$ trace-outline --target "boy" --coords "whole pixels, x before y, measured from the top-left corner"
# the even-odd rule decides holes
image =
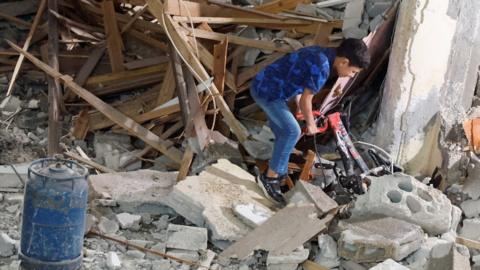
[[[269,169],[263,174],[259,175],[258,182],[267,196],[281,204],[286,204],[280,189],[281,182],[286,178],[287,174],[289,157],[299,138],[301,131],[298,123],[286,104],[291,98],[299,96],[298,105],[306,121],[306,135],[315,135],[317,128],[312,113],[312,97],[320,91],[330,76],[352,77],[370,64],[370,57],[365,44],[360,39],[345,39],[338,48],[324,48],[317,46],[305,47],[284,56],[260,71],[252,81],[251,90],[251,96],[267,115],[269,125],[275,136],[275,140],[272,158],[269,162]]]

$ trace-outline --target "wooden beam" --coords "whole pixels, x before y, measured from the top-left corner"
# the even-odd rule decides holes
[[[154,88],[158,93],[156,105],[159,106],[163,104],[173,98],[175,94],[175,87],[176,87],[173,69],[173,67],[171,63],[169,63],[166,73],[163,80],[162,84],[159,85],[158,92],[156,87]]]
[[[191,148],[190,146],[187,146],[185,150],[184,156],[183,156],[179,171],[177,177],[177,181],[181,181],[184,180],[187,176],[190,169],[191,164],[193,160],[193,157],[194,153]]]
[[[83,65],[76,75],[74,80],[78,85],[83,86],[86,82],[88,78],[92,73],[100,60],[103,56],[105,51],[105,46],[100,46],[102,47],[95,48],[92,52],[87,60]],[[74,97],[73,92],[68,89],[66,89],[65,99],[71,101]]]
[[[163,140],[150,131],[115,109],[92,94],[87,90],[76,84],[70,76],[64,75],[55,70],[32,55],[8,40],[7,42],[12,48],[21,53],[36,66],[54,78],[58,79],[75,92],[79,96],[99,111],[103,113],[114,122],[135,136],[141,139],[146,143],[150,145],[163,154],[171,159],[176,163],[180,164],[183,154],[178,149],[174,148],[170,142]]]
[[[77,139],[82,140],[84,140],[88,132],[89,128],[89,122],[88,111],[87,109],[83,109],[79,114],[77,119],[74,124],[72,132],[72,136]]]
[[[199,17],[177,16],[173,16],[173,20],[180,23],[191,23],[189,22],[198,23],[219,24],[230,24],[253,25],[273,25],[270,27],[291,27],[294,25],[302,26],[300,25],[307,25],[311,23],[310,21],[294,19],[276,19],[254,18],[249,18],[227,17]]]
[[[290,10],[295,9],[298,4],[307,4],[311,3],[311,0],[274,0],[261,5],[256,6],[254,10],[270,13],[277,13],[281,12],[285,10]]]
[[[163,5],[157,0],[147,0],[150,12],[161,22],[163,27],[167,29],[172,38],[172,41],[179,50],[183,57],[188,61],[190,66],[193,68],[196,79],[200,81],[207,81],[210,77],[200,62],[193,53],[193,49],[187,43],[187,37],[178,30],[179,26],[174,22],[172,20],[170,16],[163,16]],[[241,143],[243,143],[248,139],[249,134],[246,128],[237,120],[228,107],[224,99],[220,96],[217,88],[213,84],[210,89],[221,112],[225,120],[233,131]],[[163,18],[165,18],[165,24],[163,24]]]
[[[196,29],[192,31],[191,29],[186,30],[189,36],[195,36],[196,38],[200,38],[212,40],[221,41],[228,37],[229,42],[235,44],[249,47],[275,51],[282,52],[290,52],[294,50],[290,46],[276,43],[269,41],[256,40],[242,37],[229,34],[225,34],[207,31]]]
[[[169,57],[167,56],[157,56],[159,57],[154,57],[136,60],[126,63],[124,65],[128,70],[132,70],[137,69],[144,68],[156,65],[167,63],[169,62]]]
[[[226,73],[226,67],[228,48],[228,38],[225,38],[222,42],[214,45],[214,58],[213,69],[214,83],[222,96],[224,92],[225,77]]]
[[[480,242],[478,241],[473,240],[458,236],[456,238],[456,243],[460,244],[472,249],[480,250]]]
[[[64,153],[67,157],[74,159],[80,162],[88,165],[104,173],[116,173],[116,171],[114,170],[99,164],[91,160],[89,160],[78,155],[72,152],[68,151]]]
[[[193,124],[191,120],[192,116],[190,111],[190,107],[188,106],[188,102],[187,85],[185,80],[181,61],[179,55],[172,46],[170,54],[171,60],[174,76],[176,86],[176,90],[182,114],[182,120],[185,127],[185,137],[192,137],[192,124]]]
[[[309,182],[310,180],[310,178],[311,170],[314,164],[315,160],[315,152],[308,150],[306,160],[301,173],[299,177],[300,180]]]
[[[157,75],[161,73],[165,72],[168,66],[168,63],[163,63],[161,64],[147,67],[133,70],[130,70],[113,73],[110,73],[89,77],[85,83],[85,88],[92,88],[96,87],[100,85],[102,86],[106,86],[117,83],[140,78],[151,75]]]
[[[47,5],[47,0],[41,0],[31,28],[28,34],[24,44],[23,46],[23,50],[28,51],[30,44],[36,29],[39,24],[42,17],[42,15]],[[7,92],[7,96],[11,95],[15,82],[22,65],[24,58],[23,54],[19,56],[19,57],[9,84]]]
[[[103,19],[105,30],[108,51],[112,72],[119,72],[124,70],[123,61],[124,63],[122,50],[123,46],[123,42],[119,30],[116,17],[114,8],[113,1],[109,0],[104,0],[101,4],[102,9],[103,13]]]
[[[168,50],[168,47],[166,43],[162,42],[157,39],[152,38],[141,32],[134,29],[127,30],[127,34],[152,47],[157,48],[165,52],[169,51]]]
[[[141,9],[137,11],[134,15],[135,16],[132,16],[131,20],[124,25],[123,26],[120,33],[122,34],[126,32],[135,22],[147,9],[148,4],[144,4]]]

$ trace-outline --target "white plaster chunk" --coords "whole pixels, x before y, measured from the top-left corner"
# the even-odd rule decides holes
[[[141,216],[139,215],[134,215],[127,213],[121,213],[116,215],[117,220],[119,223],[121,228],[124,229],[139,229],[141,220]]]
[[[238,217],[248,225],[254,228],[260,225],[273,215],[273,212],[267,208],[262,207],[258,205],[252,204],[251,203],[247,204],[238,203],[233,205],[233,210],[236,216]]]
[[[449,231],[452,225],[452,205],[449,199],[440,191],[430,186],[427,186],[410,176],[402,174],[397,174],[379,177],[370,177],[371,183],[369,189],[365,194],[358,196],[354,209],[352,209],[352,217],[366,217],[374,215],[384,215],[400,219],[420,226],[427,232],[434,235],[438,235]]]
[[[333,238],[329,235],[325,234],[322,234],[318,236],[319,253],[316,256],[314,261],[319,264],[328,268],[334,268],[340,266],[340,261],[338,255],[337,248],[337,244]]]
[[[112,220],[110,220],[104,217],[101,217],[98,225],[98,229],[99,229],[101,233],[106,234],[114,234],[119,230],[119,226],[117,222]]]
[[[15,254],[16,247],[16,243],[15,240],[11,239],[6,233],[1,232],[0,235],[0,257],[9,257]]]
[[[464,237],[471,240],[480,241],[480,218],[477,218],[473,219],[464,219],[463,222],[463,226],[460,230],[460,236]]]
[[[391,259],[389,259],[369,269],[372,270],[408,270],[410,269],[398,263]]]
[[[365,4],[365,0],[353,0],[349,2],[348,2],[345,9],[344,13],[342,29],[343,30],[351,28],[358,27],[362,22],[362,17]]]
[[[472,218],[479,217],[480,213],[480,200],[467,200],[463,202],[462,203],[460,206],[463,211],[463,212],[467,218]]]
[[[113,270],[120,269],[122,265],[121,261],[116,252],[111,251],[107,253],[107,258],[106,262],[108,269]]]

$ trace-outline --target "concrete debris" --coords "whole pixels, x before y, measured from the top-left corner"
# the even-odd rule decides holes
[[[399,261],[403,259],[418,249],[419,249],[422,243],[423,233],[422,229],[418,226],[398,219],[387,217],[381,218],[362,221],[357,221],[351,220],[347,222],[343,221],[339,223],[339,227],[343,230],[338,241],[338,248],[340,256],[360,263],[365,262],[378,262],[390,258]]]
[[[468,249],[463,246],[452,243],[447,243],[449,244],[437,245],[432,249],[431,255],[431,259],[429,265],[429,269],[448,270],[471,270],[470,261],[470,255]]]
[[[12,165],[1,165],[0,168],[0,188],[19,188],[23,186],[23,184],[22,180],[24,181],[27,179],[28,170],[29,164],[16,164]],[[18,175],[16,174],[18,173],[22,179],[20,180]],[[15,173],[16,170],[17,173]],[[11,167],[13,166],[14,168]]]
[[[252,204],[235,203],[233,206],[233,210],[236,216],[240,218],[243,222],[253,228],[254,228],[260,225],[273,215],[273,212],[267,208],[262,208],[258,205]]]
[[[210,267],[216,255],[217,254],[213,251],[209,249],[204,253],[206,254],[201,255],[201,260],[199,263],[200,267],[207,268],[205,269],[210,269]]]
[[[11,239],[6,233],[2,232],[0,232],[0,257],[8,257],[13,256],[16,252],[16,244],[15,240]]]
[[[398,263],[391,259],[387,259],[387,260],[379,264],[374,267],[370,268],[370,270],[408,270],[410,269]]]
[[[111,251],[107,253],[106,264],[108,268],[108,269],[113,270],[120,269],[122,265],[121,261],[116,252]]]
[[[341,268],[339,269],[350,270],[367,270],[367,268],[366,267],[355,262],[350,260],[344,261],[346,260],[342,260],[340,266]]]
[[[367,0],[365,5],[366,11],[370,18],[371,17],[376,17],[382,14],[392,5],[392,1],[390,0]]]
[[[200,228],[188,226],[169,224],[167,230],[168,236],[166,246],[167,248],[180,249],[190,250],[194,251],[205,250],[207,249],[208,234],[206,228]]]
[[[150,170],[137,170],[139,171],[121,173],[93,175],[88,178],[91,189],[91,196],[94,198],[101,198],[101,193],[107,193],[111,195],[111,199],[117,202],[119,211],[131,213],[149,213],[153,215],[172,214],[173,212],[170,208],[165,206],[165,199],[172,190],[176,182],[177,172],[161,172]]]
[[[341,5],[349,2],[353,0],[326,0],[324,1],[323,1],[316,3],[317,7],[322,8],[334,6],[339,5]]]
[[[362,17],[365,4],[365,0],[351,0],[351,1],[347,3],[344,13],[342,29],[343,33],[347,29],[358,27],[362,22]]]
[[[302,246],[293,251],[287,255],[275,255],[269,254],[267,258],[267,268],[270,269],[279,269],[277,270],[286,269],[284,270],[290,269],[294,270],[297,269],[298,265],[308,259],[309,254],[309,250]]]
[[[430,186],[427,186],[410,176],[402,174],[396,174],[379,177],[370,177],[371,184],[367,193],[359,196],[352,211],[352,217],[366,217],[374,215],[384,215],[400,219],[420,226],[427,232],[433,235],[438,235],[446,232],[450,230],[452,226],[452,205],[449,199],[440,191]]]
[[[2,100],[2,101],[0,104],[0,111],[7,113],[13,113],[19,109],[22,103],[22,102],[18,97],[11,95]]]
[[[338,207],[338,204],[331,198],[319,187],[315,185],[309,183],[305,181],[297,181],[294,188],[287,193],[288,204],[309,203],[313,203],[317,208],[319,215],[321,216],[325,214]]]
[[[143,259],[145,257],[145,253],[142,252],[138,250],[128,250],[127,252],[126,250],[126,255],[132,258],[139,259]]]
[[[461,236],[471,240],[480,241],[480,218],[476,218],[472,219],[464,219],[463,221],[463,225],[460,230],[459,234]]]
[[[139,230],[140,228],[140,224],[142,217],[139,215],[132,215],[128,213],[121,213],[116,215],[116,218],[122,229],[126,229]]]
[[[171,249],[167,251],[167,255],[169,255],[174,256],[181,259],[193,262],[195,262],[199,261],[200,257],[199,253],[197,251],[178,249]]]
[[[243,56],[243,61],[241,64],[241,66],[245,67],[246,66],[251,66],[255,64],[257,59],[261,52],[261,50],[256,48],[248,48],[245,52]]]
[[[318,237],[318,243],[319,251],[316,256],[314,261],[319,264],[328,268],[334,268],[340,266],[340,259],[338,256],[337,248],[337,244],[334,239],[330,235],[324,234],[320,234]]]
[[[104,217],[101,217],[98,225],[98,229],[99,229],[101,233],[106,234],[114,234],[119,230],[119,226],[117,222]]]
[[[464,201],[460,206],[463,211],[463,212],[467,218],[472,218],[479,217],[480,215],[480,200],[466,200],[468,201]]]

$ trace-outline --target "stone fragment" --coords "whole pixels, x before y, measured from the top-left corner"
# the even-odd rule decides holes
[[[157,243],[151,247],[152,250],[157,251],[162,253],[166,253],[166,244],[164,243]],[[156,255],[152,253],[147,253],[147,255],[146,255],[148,259],[159,260],[163,259],[163,257],[161,256]]]
[[[169,255],[174,256],[181,259],[190,261],[195,262],[199,261],[199,257],[200,259],[198,252],[189,250],[174,249],[170,249],[172,250],[167,251],[167,255]]]
[[[143,259],[145,257],[145,253],[142,252],[138,250],[128,250],[126,253],[126,255],[132,258],[141,259]]]
[[[101,217],[98,225],[98,229],[99,229],[101,233],[106,234],[114,234],[119,230],[119,226],[117,222],[112,220],[110,220],[104,217]]]
[[[121,228],[124,229],[132,229],[137,230],[140,228],[141,216],[139,215],[134,215],[127,213],[124,212],[116,215],[117,220],[119,223]]]
[[[152,270],[166,270],[171,269],[171,264],[170,260],[166,259],[158,259],[152,262]]]
[[[410,269],[398,263],[391,259],[387,259],[387,260],[369,269],[372,270],[408,270]]]
[[[36,99],[33,99],[29,100],[29,101],[27,105],[27,108],[32,109],[37,109],[41,106],[39,106],[40,102],[40,100]]]
[[[98,220],[94,215],[88,214],[87,214],[85,218],[86,218],[85,225],[85,231],[84,233],[86,234],[97,224]]]
[[[116,252],[111,251],[107,253],[106,258],[107,256],[106,262],[108,269],[113,270],[120,269],[122,265],[121,261]]]
[[[343,230],[338,241],[338,250],[341,257],[352,260],[359,263],[366,262],[378,262],[390,258],[399,261],[420,248],[423,238],[423,230],[418,226],[398,219],[387,217],[358,221],[353,220],[339,223],[339,227]]]
[[[313,203],[317,208],[319,215],[323,215],[338,207],[338,204],[331,198],[319,187],[315,185],[309,183],[305,181],[297,181],[293,189],[287,193],[287,197],[289,204],[308,203]]]
[[[344,4],[352,0],[326,0],[324,1],[323,1],[316,3],[316,6],[320,8],[335,6]]]
[[[208,233],[206,228],[201,228],[181,225],[169,224],[167,231],[168,236],[166,246],[168,248],[178,249],[193,250],[191,251],[205,250],[207,249]]]
[[[397,218],[420,226],[427,232],[433,235],[438,235],[446,232],[450,230],[452,225],[452,205],[450,201],[442,192],[435,188],[422,183],[410,176],[402,174],[395,174],[381,177],[370,177],[371,184],[368,191],[365,194],[358,196],[355,206],[352,210],[352,217],[366,217],[376,215],[382,215]]]
[[[392,1],[390,0],[385,0],[381,1],[375,0],[368,0],[365,5],[366,11],[369,17],[375,17],[379,16],[383,13],[392,5]]]
[[[204,253],[206,254],[202,254],[200,258],[201,259],[199,263],[200,267],[202,267],[206,269],[210,269],[210,267],[212,263],[214,258],[215,258],[216,254],[215,252],[209,249]]]
[[[473,219],[464,219],[462,228],[460,230],[460,236],[464,237],[471,240],[480,241],[480,218],[475,218]]]
[[[334,268],[340,266],[340,261],[338,255],[337,248],[337,244],[333,238],[329,235],[325,234],[320,234],[318,237],[318,241],[319,251],[316,256],[314,261],[319,264],[326,267],[330,268]]]
[[[359,264],[353,261],[349,260],[348,261],[342,260],[340,264],[341,268],[339,269],[348,270],[367,270],[367,268],[362,265]]]
[[[7,96],[0,104],[0,111],[12,113],[16,111],[20,106],[21,105],[21,101],[18,97],[11,95],[9,96]]]
[[[463,211],[463,212],[467,218],[472,218],[479,217],[480,215],[480,200],[467,200],[462,203],[461,204],[460,206]]]
[[[0,257],[9,257],[14,255],[16,251],[16,244],[15,240],[11,239],[6,233],[0,232]]]
[[[139,171],[107,174],[93,175],[88,178],[92,197],[95,198],[101,198],[103,193],[108,193],[111,197],[110,199],[116,201],[121,212],[136,213],[149,213],[153,215],[172,214],[173,212],[170,207],[165,206],[165,199],[171,191],[176,182],[177,172],[161,172],[150,170],[137,170]]]
[[[435,246],[432,250],[428,269],[443,270],[471,270],[470,261],[470,255],[468,249],[463,246],[452,243],[447,243],[447,244]]]
[[[236,216],[240,218],[244,222],[251,227],[254,228],[260,225],[273,215],[273,212],[267,208],[261,208],[259,205],[251,204],[236,203],[233,207],[233,210]]]
[[[168,215],[162,215],[158,220],[153,222],[153,223],[156,227],[157,231],[161,231],[167,229],[168,225],[169,217]]]
[[[431,252],[434,247],[438,245],[449,245],[448,241],[434,237],[429,237],[424,241],[419,249],[409,256],[406,260],[408,268],[414,270],[428,270],[428,266],[430,262],[431,256]]]
[[[362,22],[362,16],[365,4],[365,0],[352,0],[347,3],[344,13],[342,29],[342,32],[346,32],[344,31],[351,28],[358,28],[359,26]]]
[[[308,259],[309,251],[302,246],[286,255],[277,255],[269,254],[267,258],[267,268],[275,270],[286,270],[290,269],[294,270],[297,269],[298,265]]]

